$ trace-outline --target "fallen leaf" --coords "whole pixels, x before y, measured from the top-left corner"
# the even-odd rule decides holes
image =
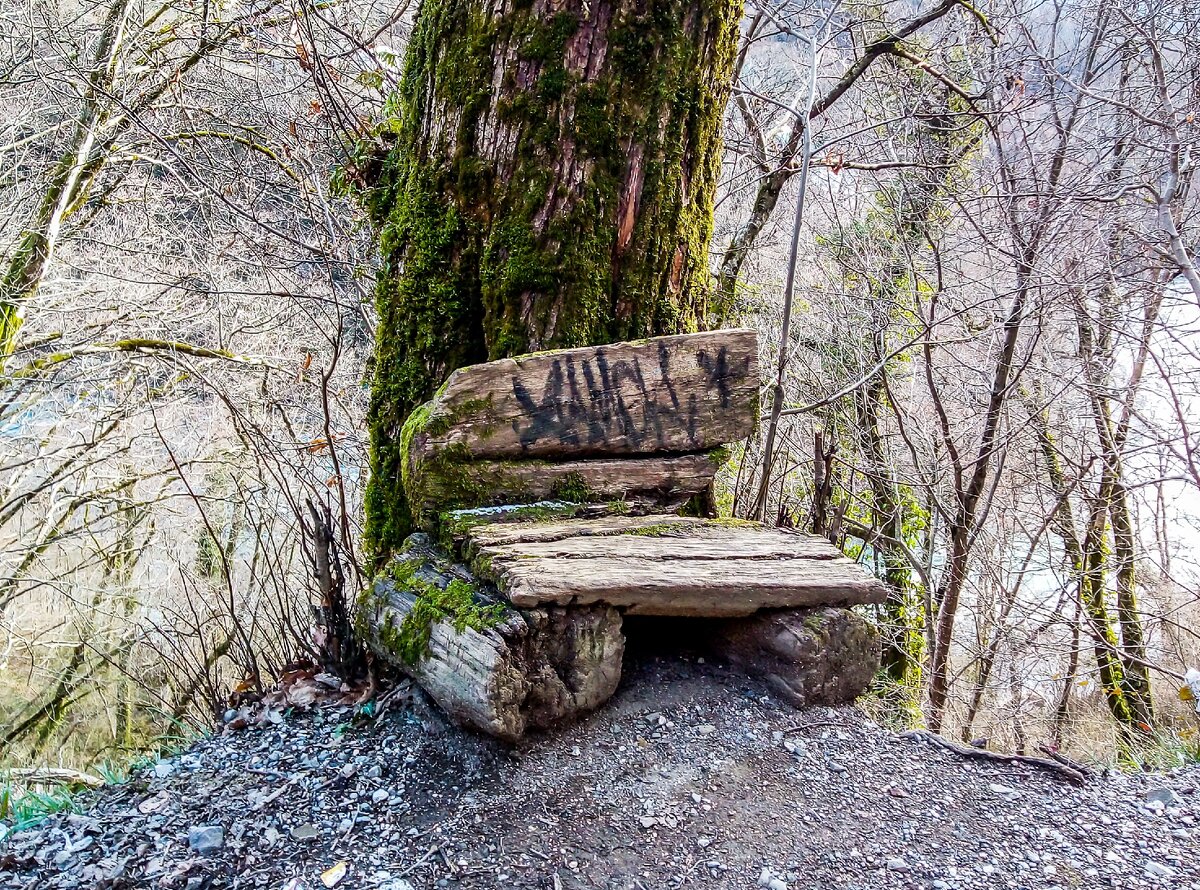
[[[334,887],[346,876],[348,869],[346,861],[339,861],[321,874],[321,880],[325,887],[330,888]]]

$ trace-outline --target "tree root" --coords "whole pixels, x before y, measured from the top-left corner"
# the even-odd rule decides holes
[[[1091,773],[1080,764],[1072,762],[1068,764],[1059,760],[1013,754],[1005,754],[993,752],[980,748],[969,747],[957,744],[930,731],[921,729],[913,729],[901,733],[900,738],[923,739],[962,756],[978,758],[1000,763],[1010,763],[1015,762],[1037,767],[1079,785],[1085,784]]]

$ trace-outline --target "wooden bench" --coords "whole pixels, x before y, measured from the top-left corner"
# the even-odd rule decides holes
[[[713,648],[731,661],[762,674],[791,702],[847,700],[862,692],[878,664],[878,640],[869,624],[843,607],[883,601],[885,587],[823,539],[752,523],[678,514],[685,505],[704,510],[715,475],[728,457],[724,447],[752,433],[758,410],[757,341],[752,331],[733,330],[538,354],[462,368],[407,423],[402,434],[404,488],[424,533],[415,536],[363,600],[359,626],[378,654],[412,675],[455,719],[503,738],[517,739],[530,727],[544,727],[598,706],[614,692],[621,675],[623,614],[730,619],[714,634]]]

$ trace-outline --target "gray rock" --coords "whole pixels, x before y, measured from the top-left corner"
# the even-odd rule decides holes
[[[1144,873],[1147,877],[1168,878],[1174,877],[1176,873],[1175,869],[1169,866],[1148,859],[1144,866]]]
[[[289,833],[293,839],[302,841],[313,840],[320,836],[320,832],[315,826],[310,823],[303,823],[292,828]]]
[[[889,871],[902,872],[907,872],[910,870],[910,866],[904,858],[900,857],[895,857],[887,860],[886,866]]]
[[[1182,799],[1174,790],[1167,788],[1155,788],[1145,793],[1144,799],[1147,804],[1160,804],[1165,807],[1177,806],[1182,804]]]
[[[214,852],[222,847],[224,842],[224,828],[219,825],[207,825],[203,826],[195,826],[189,830],[188,839],[189,848],[196,853],[202,855]]]

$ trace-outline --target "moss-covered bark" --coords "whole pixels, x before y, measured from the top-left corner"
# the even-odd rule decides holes
[[[400,481],[399,433],[405,419],[456,366],[548,348],[591,345],[620,339],[694,330],[704,323],[709,283],[707,256],[720,155],[719,130],[737,38],[742,0],[567,0],[553,5],[525,0],[423,0],[408,50],[403,80],[384,128],[395,144],[369,175],[368,207],[379,232],[383,263],[377,293],[380,321],[371,416],[372,476],[367,497],[367,546],[378,559],[398,547],[409,527]]]

